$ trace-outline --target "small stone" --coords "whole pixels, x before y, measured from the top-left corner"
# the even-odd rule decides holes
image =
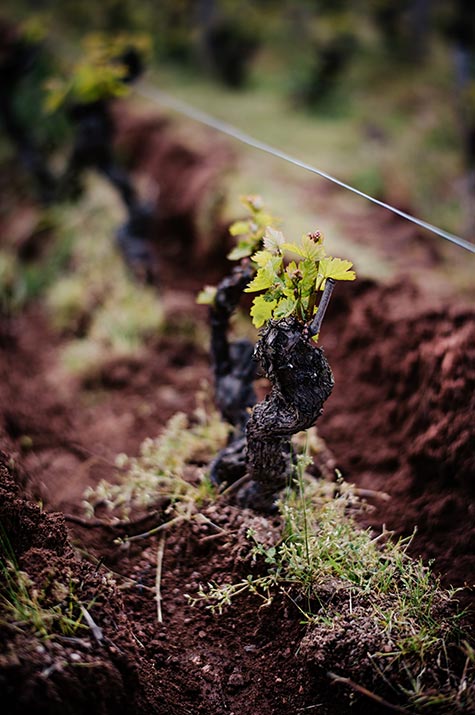
[[[74,652],[70,654],[70,660],[74,662],[78,662],[81,661],[81,657],[79,653]]]
[[[244,679],[242,675],[243,674],[238,671],[234,671],[230,676],[228,680],[228,685],[234,687],[242,687],[244,684]]]
[[[208,664],[201,669],[202,675],[210,682],[216,682],[220,679],[219,678],[218,674],[214,671],[212,666]]]

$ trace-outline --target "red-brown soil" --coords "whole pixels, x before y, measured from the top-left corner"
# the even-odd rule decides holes
[[[362,487],[387,492],[392,498],[387,501],[376,500],[377,509],[369,522],[377,528],[383,523],[400,534],[409,534],[417,527],[412,553],[434,560],[436,569],[443,575],[446,584],[475,586],[475,514],[474,510],[475,440],[475,312],[471,307],[436,305],[402,281],[386,288],[365,281],[353,288],[342,287],[335,297],[323,338],[335,375],[336,385],[319,426],[320,432],[335,455],[337,464],[346,478]]]
[[[233,157],[227,144],[209,137],[205,148],[192,147],[179,136],[172,122],[154,113],[146,115],[134,113],[125,109],[123,103],[118,103],[115,109],[116,145],[126,164],[137,178],[146,177],[147,191],[155,205],[153,233],[162,254],[189,264],[191,260],[195,268],[216,253],[222,256],[228,233],[220,218],[220,212],[225,196],[224,180],[233,163]]]
[[[199,585],[215,578],[240,579],[249,572],[249,564],[238,556],[248,527],[260,521],[268,529],[268,520],[231,505],[209,515],[234,533],[233,541],[210,539],[204,525],[187,526],[167,535],[162,584],[164,623],[158,624],[153,593],[157,544],[153,537],[124,551],[112,542],[117,533],[65,523],[61,514],[46,514],[30,503],[11,495],[6,474],[2,519],[20,564],[40,586],[53,574],[73,573],[80,584],[80,597],[91,601],[106,577],[106,567],[92,567],[90,559],[103,559],[108,568],[135,581],[117,579],[90,609],[107,638],[105,645],[81,634],[78,642],[51,641],[39,653],[31,636],[7,633],[1,668],[18,712],[58,712],[67,702],[71,712],[86,712],[94,701],[99,712],[176,713],[289,713],[321,702],[321,713],[346,712],[351,705],[341,687],[330,685],[313,647],[304,647],[306,632],[296,609],[279,600],[269,609],[259,609],[251,598],[239,600],[224,616],[213,616],[202,607],[190,607],[184,594],[196,592]],[[474,580],[472,497],[473,454],[470,441],[473,410],[473,312],[465,309],[427,310],[421,297],[402,285],[386,288],[363,282],[358,287],[337,293],[323,339],[337,380],[321,422],[320,430],[346,478],[367,489],[387,491],[391,501],[379,502],[370,522],[407,534],[419,525],[412,551],[432,559],[446,581],[458,585]],[[113,459],[118,452],[136,453],[142,438],[157,434],[167,418],[177,410],[192,411],[195,387],[208,375],[207,355],[191,344],[176,344],[170,337],[158,340],[141,359],[111,363],[103,372],[102,385],[85,386],[63,378],[56,364],[61,338],[53,334],[40,310],[34,307],[13,323],[13,338],[4,336],[1,363],[2,445],[14,459],[16,480],[22,493],[42,502],[44,510],[79,514],[83,488],[113,474]],[[348,652],[321,641],[318,652],[337,653],[340,664],[356,649],[349,639]],[[364,701],[351,707],[352,712],[373,707]]]
[[[279,597],[270,608],[259,608],[251,597],[242,598],[221,616],[211,614],[202,606],[192,607],[185,596],[212,579],[239,580],[249,572],[245,534],[249,527],[272,532],[272,520],[231,504],[208,507],[210,519],[233,534],[232,540],[210,533],[206,524],[190,523],[167,533],[161,583],[163,623],[158,623],[155,593],[157,537],[134,542],[126,550],[113,541],[123,531],[80,524],[83,489],[115,474],[114,460],[119,451],[135,455],[143,438],[157,435],[172,413],[193,410],[196,390],[209,375],[207,352],[192,342],[169,334],[158,338],[135,359],[110,361],[92,384],[69,378],[59,367],[58,355],[63,338],[52,330],[39,303],[0,326],[0,447],[7,456],[2,457],[0,519],[16,557],[48,604],[55,601],[48,589],[53,580],[70,582],[104,636],[98,640],[87,628],[74,637],[40,641],[27,631],[1,625],[0,684],[7,713],[105,713],[228,715],[286,715],[290,713],[383,713],[385,708],[329,682],[326,671],[339,663],[320,660],[323,652],[346,663],[363,651],[364,637],[358,645],[351,638],[351,621],[345,626],[349,638],[337,643],[330,637],[314,641],[289,600]],[[362,280],[354,286],[338,287],[322,333],[322,342],[335,374],[336,385],[318,428],[344,477],[366,490],[387,492],[389,501],[374,497],[375,511],[368,517],[374,529],[387,528],[406,535],[419,528],[411,552],[433,560],[445,583],[469,586],[475,582],[473,496],[474,456],[475,310],[454,303],[443,308],[405,282],[384,286]],[[194,320],[206,322],[206,310],[194,306],[192,295],[210,275],[186,275],[182,280],[163,264],[161,288],[165,296],[174,292]],[[473,591],[465,590],[466,601],[473,600]]]

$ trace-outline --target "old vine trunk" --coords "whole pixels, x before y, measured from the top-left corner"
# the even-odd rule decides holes
[[[253,506],[266,508],[271,505],[276,492],[285,486],[289,479],[291,468],[291,435],[312,426],[321,413],[324,403],[331,393],[334,384],[332,372],[322,349],[317,347],[308,337],[308,333],[304,325],[295,318],[291,317],[280,321],[271,321],[262,333],[256,347],[255,354],[272,385],[271,393],[260,403],[255,406],[246,427],[247,446],[246,450],[247,472],[253,481],[247,500],[253,502]]]

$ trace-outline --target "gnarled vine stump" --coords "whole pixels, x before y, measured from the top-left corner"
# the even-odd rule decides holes
[[[334,382],[332,372],[322,349],[309,340],[307,328],[295,318],[289,318],[270,322],[262,332],[255,350],[255,357],[259,361],[272,385],[271,394],[255,406],[246,427],[246,458],[247,472],[252,481],[246,500],[254,507],[269,508],[276,493],[288,483],[291,472],[291,438],[293,434],[311,427],[322,412],[324,403],[331,393]]]
[[[332,372],[322,349],[316,346],[309,338],[307,327],[293,317],[282,320],[271,321],[262,332],[254,352],[254,358],[259,361],[272,386],[271,393],[261,402],[255,405],[246,422],[245,434],[237,434],[227,447],[222,450],[212,464],[212,476],[215,481],[232,483],[247,473],[251,480],[250,484],[239,493],[239,501],[244,505],[267,511],[273,509],[275,496],[290,480],[292,468],[291,437],[298,432],[310,428],[321,414],[324,403],[331,393],[334,384]]]
[[[215,401],[224,419],[235,427],[228,444],[212,462],[210,470],[212,480],[219,485],[224,482],[233,483],[245,474],[244,446],[245,442],[244,434],[251,407],[257,402],[253,386],[256,369],[256,365],[253,356],[254,345],[248,340],[229,341],[228,337],[229,321],[242,295],[243,290],[252,278],[255,272],[250,262],[244,262],[234,268],[230,275],[223,279],[218,286],[213,306],[210,311],[211,333],[211,351],[215,384]]]
[[[211,350],[215,383],[215,397],[217,405],[226,420],[242,431],[249,417],[248,408],[255,404],[256,398],[252,385],[255,375],[255,364],[252,359],[253,344],[247,340],[241,340],[230,343],[228,337],[229,322],[246,286],[252,278],[255,272],[248,261],[235,267],[229,276],[223,279],[218,286],[214,302],[210,312],[211,330]]]

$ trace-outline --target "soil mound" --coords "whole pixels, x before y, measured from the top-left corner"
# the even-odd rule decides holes
[[[475,452],[474,447],[475,381],[475,310],[462,307],[445,308],[431,305],[412,287],[400,282],[386,288],[370,282],[361,282],[356,288],[338,287],[323,337],[323,342],[335,375],[335,388],[319,427],[346,479],[368,489],[384,491],[390,495],[390,501],[378,501],[371,525],[383,524],[401,534],[410,534],[416,525],[418,532],[411,549],[427,558],[435,558],[437,569],[454,585],[473,584],[475,580],[475,539],[474,498]]]
[[[7,456],[0,451],[0,559],[2,574],[0,593],[2,616],[0,620],[0,683],[3,712],[19,714],[44,713],[130,712],[155,713],[169,712],[158,692],[152,692],[142,676],[143,664],[115,582],[89,563],[81,560],[71,547],[62,513],[43,513],[38,506],[22,498],[11,475]],[[92,629],[82,613],[80,603],[84,605],[94,624]],[[75,620],[81,621],[77,628],[68,622]],[[66,618],[71,630],[65,630]]]

